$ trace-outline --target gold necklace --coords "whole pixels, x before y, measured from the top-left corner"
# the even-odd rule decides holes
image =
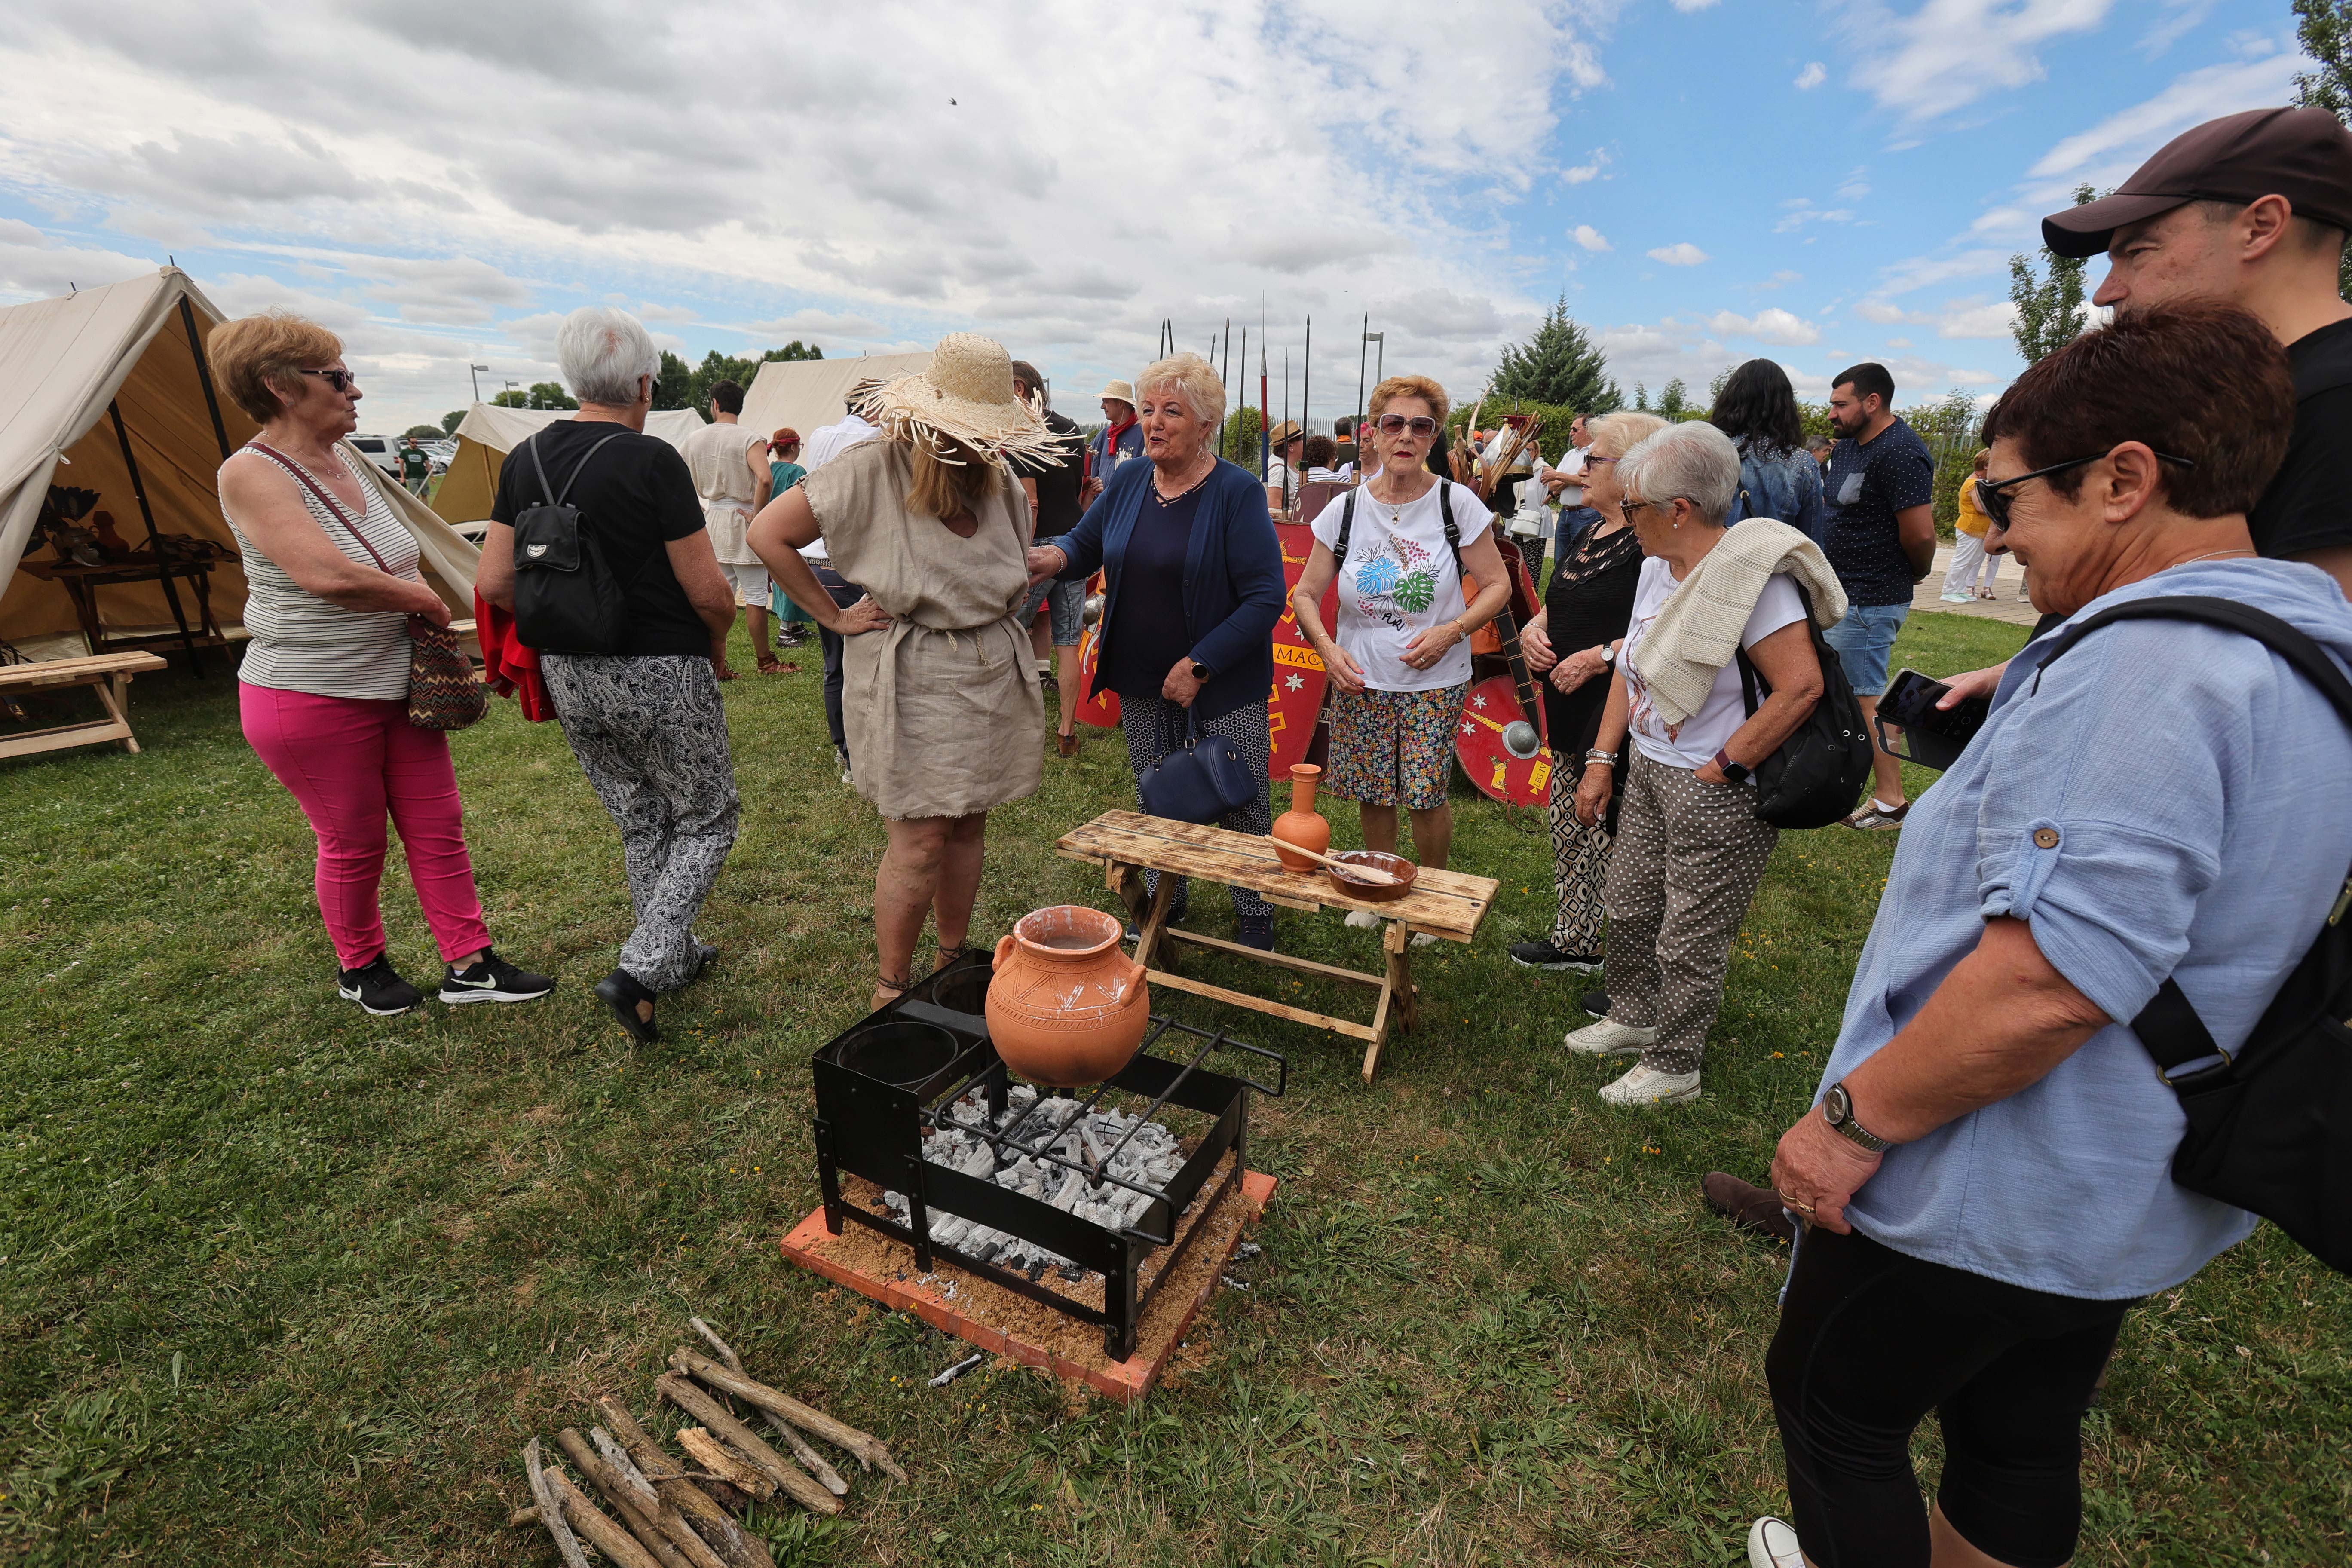
[[[2176,562],[2159,570],[2168,570],[2199,562],[2219,559],[2242,557],[2254,557],[2258,552],[2251,548],[2240,549],[2234,548],[2204,553]]]

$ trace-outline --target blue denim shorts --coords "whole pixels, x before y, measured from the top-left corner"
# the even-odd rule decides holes
[[[1875,698],[1884,692],[1888,683],[1888,668],[1893,645],[1908,612],[1909,605],[1851,605],[1843,618],[1822,635],[1837,654],[1849,684],[1857,696]]]
[[[1032,593],[1021,618],[1024,624],[1034,618],[1042,604],[1051,603],[1051,641],[1056,647],[1075,647],[1081,642],[1086,582],[1081,579],[1066,582],[1055,580],[1038,585]]]

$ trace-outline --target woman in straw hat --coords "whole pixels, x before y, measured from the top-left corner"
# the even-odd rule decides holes
[[[988,338],[957,332],[940,341],[927,373],[896,378],[869,393],[860,412],[883,433],[835,457],[763,510],[751,526],[751,542],[791,598],[844,639],[845,727],[855,785],[883,816],[890,837],[874,892],[881,1005],[905,991],[927,909],[934,914],[941,965],[962,954],[980,877],[986,812],[1034,792],[1040,782],[1045,710],[1021,610],[1027,599],[1031,511],[1007,458],[1052,458],[1059,448],[1041,420],[1015,394],[1009,353]],[[866,597],[840,607],[797,552],[823,536],[834,570],[865,588]]]

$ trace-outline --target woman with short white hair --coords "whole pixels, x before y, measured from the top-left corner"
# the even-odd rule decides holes
[[[1148,461],[1115,468],[1103,492],[1072,531],[1030,551],[1032,577],[1081,580],[1100,568],[1107,579],[1097,685],[1118,692],[1131,766],[1138,772],[1204,733],[1233,742],[1257,781],[1255,799],[1222,819],[1233,830],[1261,835],[1269,832],[1267,701],[1273,680],[1272,631],[1283,610],[1283,563],[1263,485],[1248,471],[1214,455],[1213,436],[1224,421],[1225,390],[1205,359],[1185,353],[1153,363],[1137,381],[1138,412]],[[1241,942],[1262,949],[1272,948],[1272,907],[1254,890],[1232,889]],[[1185,890],[1173,894],[1171,919],[1182,912]],[[1148,873],[1147,890],[1157,892],[1157,873]]]
[[[1574,805],[1580,821],[1596,823],[1613,792],[1619,750],[1632,743],[1607,888],[1605,966],[1610,1014],[1565,1038],[1570,1051],[1600,1057],[1638,1055],[1634,1068],[1600,1091],[1604,1102],[1623,1106],[1696,1100],[1704,1043],[1720,1005],[1729,950],[1777,840],[1778,828],[1756,816],[1752,771],[1783,744],[1811,713],[1825,687],[1799,585],[1810,592],[1814,621],[1827,626],[1844,614],[1845,597],[1821,549],[1792,525],[1758,517],[1727,531],[1740,486],[1740,454],[1730,438],[1709,424],[1674,424],[1637,443],[1615,466],[1621,507],[1646,555],[1594,746],[1587,752]],[[1770,691],[1752,715],[1747,711],[1736,652],[1744,652]]]

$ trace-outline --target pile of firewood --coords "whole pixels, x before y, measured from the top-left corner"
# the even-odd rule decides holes
[[[522,1452],[534,1504],[511,1515],[510,1526],[544,1525],[568,1568],[586,1568],[583,1541],[618,1568],[775,1568],[767,1546],[739,1524],[736,1514],[781,1492],[813,1512],[840,1513],[849,1485],[803,1436],[818,1438],[900,1481],[908,1479],[883,1442],[747,1375],[736,1352],[700,1318],[689,1323],[719,1355],[716,1361],[679,1346],[654,1386],[658,1395],[700,1423],[676,1434],[688,1462],[673,1457],[614,1398],[601,1397],[595,1406],[604,1422],[584,1436],[569,1426],[556,1436],[558,1448],[613,1510],[607,1513],[531,1440]],[[780,1452],[735,1413],[730,1396],[755,1410],[789,1453]]]

